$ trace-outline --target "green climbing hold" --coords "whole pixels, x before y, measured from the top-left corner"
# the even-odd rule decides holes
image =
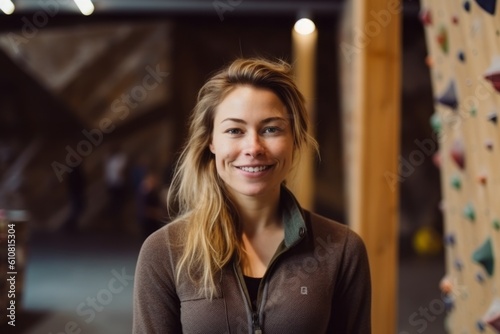
[[[500,219],[494,219],[493,223],[492,224],[493,228],[497,231],[500,231]]]
[[[430,119],[430,123],[432,128],[435,133],[440,133],[442,129],[442,123],[440,115],[438,113],[434,113],[431,117]]]
[[[448,34],[446,28],[443,26],[441,26],[437,37],[437,41],[443,53],[448,54],[449,49]]]
[[[477,263],[483,266],[486,271],[491,278],[494,272],[494,257],[491,239],[489,237],[473,254],[472,259]]]
[[[459,176],[457,175],[453,175],[451,179],[451,183],[452,187],[456,189],[456,190],[460,190],[461,188],[461,180]]]
[[[475,211],[472,205],[472,204],[468,203],[464,210],[464,216],[472,222],[476,221],[475,220]]]
[[[470,111],[470,115],[473,117],[476,117],[477,113],[477,109],[474,107],[472,107]]]

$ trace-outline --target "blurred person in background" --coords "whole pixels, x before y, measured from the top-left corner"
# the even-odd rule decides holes
[[[116,222],[120,222],[126,195],[126,179],[127,157],[125,153],[117,147],[113,147],[108,155],[105,159],[104,174],[104,178],[108,194],[108,215]]]
[[[343,225],[303,209],[285,185],[285,180],[292,168],[300,160],[300,150],[308,145],[317,148],[316,142],[308,133],[308,119],[303,97],[293,81],[290,66],[284,62],[259,59],[238,59],[212,77],[200,90],[197,103],[190,120],[188,140],[178,162],[169,195],[179,212],[175,220],[151,235],[142,246],[135,273],[133,333],[275,333],[300,334],[307,333],[366,334],[371,332],[371,283],[366,249],[359,236]]]
[[[141,226],[142,234],[144,240],[163,225],[162,221],[163,215],[160,196],[161,186],[158,175],[154,171],[150,170],[146,174],[140,187],[141,208],[142,208]]]
[[[68,185],[68,196],[70,200],[70,212],[63,225],[63,230],[69,232],[74,232],[78,227],[79,220],[81,216],[85,209],[86,201],[85,197],[86,181],[86,177],[85,177],[83,168],[80,164],[75,167],[72,170],[68,175],[66,181]]]

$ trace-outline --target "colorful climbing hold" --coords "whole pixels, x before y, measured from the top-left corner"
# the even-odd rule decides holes
[[[458,55],[458,59],[462,62],[466,62],[464,61],[466,60],[465,55],[463,51],[459,51]]]
[[[473,205],[470,203],[468,203],[465,207],[463,211],[464,217],[471,221],[472,222],[474,222],[476,217],[475,211]]]
[[[474,107],[472,107],[470,111],[470,115],[473,117],[475,117],[477,114],[477,109]]]
[[[434,61],[432,57],[433,56],[428,55],[427,57],[426,55],[425,61],[426,65],[430,68],[432,68],[434,65]]]
[[[454,267],[457,269],[455,270],[461,271],[463,268],[463,263],[460,259],[456,259],[454,262]]]
[[[448,275],[445,275],[441,280],[439,284],[439,287],[442,293],[444,294],[448,294],[452,292],[453,288],[452,282],[451,281]]]
[[[453,160],[457,165],[462,171],[465,167],[465,157],[463,141],[460,139],[456,139],[453,143],[451,149],[451,156]]]
[[[485,327],[484,323],[480,320],[476,322],[476,328],[479,330],[477,331],[483,332],[485,331]]]
[[[494,229],[494,230],[499,231],[500,231],[500,220],[498,219],[494,219],[492,223],[492,225]]]
[[[479,174],[477,178],[478,182],[483,185],[486,185],[487,181],[487,177],[486,173],[483,172]]]
[[[453,175],[451,178],[451,184],[454,189],[459,190],[461,189],[461,180],[459,176],[457,175]]]
[[[497,124],[498,119],[497,118],[497,113],[498,112],[494,111],[490,113],[489,113],[487,117],[488,117],[488,121],[493,122],[491,123]]]
[[[483,321],[493,328],[497,331],[500,331],[500,300],[499,298],[495,298],[490,305],[490,306],[486,313],[483,317]]]
[[[464,1],[463,5],[464,9],[468,12],[470,12],[470,2],[468,1]]]
[[[486,148],[490,151],[492,151],[494,146],[493,141],[494,140],[488,139],[484,142],[486,143],[484,144]]]
[[[483,266],[486,271],[490,277],[493,275],[494,269],[494,256],[491,239],[489,237],[473,254],[472,259],[477,263]]]
[[[458,16],[454,15],[452,18],[452,23],[456,25],[459,23],[459,19]]]
[[[430,119],[430,123],[432,128],[435,133],[440,133],[442,128],[442,124],[441,117],[438,113],[434,113],[431,117]]]
[[[454,297],[451,295],[446,295],[442,297],[443,303],[444,301],[445,309],[448,313],[449,312],[454,308]]]
[[[493,87],[499,92],[500,92],[500,56],[495,56],[497,57],[494,57],[490,66],[486,71],[484,74],[484,78],[492,83]]]
[[[454,246],[456,242],[455,237],[455,235],[451,233],[445,235],[444,240],[445,245],[450,246]]]
[[[481,8],[487,12],[492,15],[495,15],[496,1],[497,0],[476,0],[476,1]]]
[[[440,151],[437,151],[437,152],[433,154],[432,159],[433,163],[437,168],[441,168],[441,155]]]
[[[483,282],[484,284],[485,279],[484,275],[482,273],[478,272],[475,277],[478,283],[482,284]]]
[[[423,25],[426,26],[431,25],[432,23],[432,15],[430,10],[428,9],[423,9],[420,14],[420,19]]]
[[[442,51],[446,54],[448,54],[449,49],[448,34],[446,28],[443,26],[441,26],[437,37],[437,41]]]
[[[456,85],[454,80],[450,80],[450,81],[445,91],[437,100],[437,102],[453,109],[456,109],[458,105],[458,102],[456,89]]]

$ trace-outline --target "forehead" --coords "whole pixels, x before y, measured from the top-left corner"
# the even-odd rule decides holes
[[[236,87],[228,93],[217,107],[216,106],[215,120],[228,117],[247,118],[270,117],[270,116],[288,119],[286,107],[281,100],[272,90],[245,85],[241,85]]]

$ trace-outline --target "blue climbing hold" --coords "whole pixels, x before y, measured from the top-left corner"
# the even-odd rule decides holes
[[[450,246],[454,246],[456,242],[455,235],[451,233],[449,233],[444,237],[444,241],[445,245]]]
[[[441,104],[449,107],[453,109],[456,109],[458,105],[457,94],[456,89],[456,85],[454,80],[451,80],[449,83],[447,88],[445,92],[439,97],[438,96],[437,102]]]
[[[484,323],[480,320],[478,322],[477,320],[476,326],[478,330],[478,331],[483,332],[485,331],[485,327]]]
[[[454,309],[454,300],[453,296],[449,295],[446,295],[442,297],[442,299],[444,303],[446,311],[449,312]]]
[[[465,62],[465,55],[463,51],[461,51],[458,53],[458,57],[461,62]]]
[[[465,1],[463,5],[465,10],[468,12],[470,12],[470,3],[469,1]]]
[[[495,15],[496,4],[496,0],[476,0],[477,4],[483,9],[487,12],[492,15]]]

